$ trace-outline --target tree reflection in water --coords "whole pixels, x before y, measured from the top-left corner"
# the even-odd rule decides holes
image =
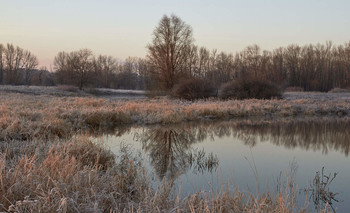
[[[217,128],[226,130],[227,134],[231,134],[241,140],[246,144],[252,146],[259,142],[270,142],[275,145],[282,146],[289,149],[293,149],[297,147],[306,150],[322,151],[322,153],[327,154],[330,150],[334,150],[343,153],[348,157],[350,149],[350,119],[332,119],[328,118],[328,119],[297,120],[273,121],[251,122],[244,122],[232,124],[224,123],[219,124]]]
[[[169,179],[176,179],[178,175],[185,173],[187,169],[192,168],[194,172],[214,171],[218,165],[218,158],[211,153],[207,155],[203,149],[199,151],[192,148],[192,144],[199,142],[206,138],[207,134],[203,138],[203,132],[197,131],[199,128],[185,127],[157,127],[146,129],[140,134],[136,135],[142,141],[143,150],[149,154],[150,161],[160,179],[166,177]]]
[[[155,126],[148,128],[144,128],[142,133],[136,136],[141,140],[144,151],[148,153],[151,163],[161,180],[165,177],[174,178],[190,169],[194,172],[214,171],[218,166],[218,158],[212,153],[207,154],[204,150],[196,150],[192,148],[192,144],[200,142],[208,138],[213,140],[217,137],[233,137],[239,139],[246,145],[253,146],[260,142],[270,142],[276,145],[291,149],[298,147],[305,150],[321,150],[325,155],[330,150],[335,150],[343,153],[348,157],[350,148],[350,119],[346,118],[340,119],[323,118],[321,119],[310,119],[306,120],[291,119],[268,121],[264,120],[256,121],[247,120],[241,121],[230,121],[210,123],[194,124],[187,124],[168,126]]]

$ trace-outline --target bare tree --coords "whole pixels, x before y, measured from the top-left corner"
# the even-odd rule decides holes
[[[64,83],[73,84],[79,87],[80,91],[85,86],[89,84],[92,76],[93,66],[93,55],[91,50],[85,49],[80,50],[69,53],[61,52],[55,57],[54,64],[60,83]]]
[[[168,16],[164,15],[159,24],[156,28],[153,33],[153,39],[152,44],[148,44],[148,53],[147,57],[153,66],[153,72],[154,76],[164,89],[171,89],[174,85],[182,73],[183,69],[181,69],[186,60],[187,52],[193,43],[192,30],[190,26],[186,24],[178,17],[174,15]]]
[[[26,84],[30,84],[30,80],[32,71],[36,68],[38,64],[38,60],[36,56],[35,56],[30,52],[19,47],[15,47],[11,44],[7,44],[7,48],[5,50],[5,58],[6,74],[8,83],[13,84],[20,84],[22,79],[21,80],[22,75],[21,75],[20,71],[24,71],[25,82]]]
[[[221,52],[217,57],[216,59],[217,79],[220,84],[225,83],[231,80],[232,79],[234,66],[233,65],[234,63],[232,54],[227,54],[223,52]]]
[[[284,48],[279,48],[272,51],[271,62],[269,66],[268,72],[267,74],[271,81],[274,82],[280,82],[281,85],[287,84],[288,79],[287,78],[286,64],[284,56]]]
[[[94,83],[99,87],[109,88],[111,85],[113,79],[113,75],[115,75],[118,69],[118,65],[116,59],[111,56],[99,55],[96,59],[95,57],[93,62],[94,66],[94,76],[95,81]]]
[[[70,58],[70,59],[72,70],[75,74],[76,78],[76,82],[80,90],[89,83],[91,75],[91,72],[93,68],[92,61],[93,63],[93,56],[92,51],[91,51],[87,49],[81,49],[83,50],[76,51],[71,53]]]
[[[152,78],[150,71],[150,66],[147,60],[145,59],[139,58],[138,63],[138,72],[140,79],[140,89],[149,89],[155,87],[153,86],[155,82],[154,81]]]
[[[186,76],[193,77],[198,77],[198,47],[195,45],[190,45],[186,52],[185,62],[184,63],[182,67],[182,72],[185,73]]]
[[[25,74],[25,84],[29,85],[30,83],[31,85],[31,81],[33,70],[39,65],[37,57],[33,55],[28,51],[24,51],[22,63],[23,63],[23,67]]]
[[[199,50],[199,56],[198,72],[200,76],[205,77],[210,70],[210,51],[204,47],[201,47]]]
[[[287,73],[289,77],[289,82],[290,86],[300,86],[298,75],[300,65],[301,53],[301,47],[300,47],[297,45],[290,45],[285,49],[284,60],[285,60]]]
[[[118,66],[118,72],[115,77],[115,88],[122,89],[138,89],[140,88],[139,75],[139,58],[135,57],[128,57],[127,59]]]
[[[69,53],[64,52],[60,52],[56,55],[54,59],[54,65],[56,80],[58,84],[73,84],[72,80],[72,76],[71,69],[69,66]]]

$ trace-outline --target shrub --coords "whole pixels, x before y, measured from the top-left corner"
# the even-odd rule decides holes
[[[251,98],[260,99],[269,99],[274,97],[277,98],[281,98],[282,94],[282,93],[281,89],[277,86],[267,81],[258,79],[238,79],[231,82],[224,84],[220,87],[219,93],[219,97],[223,99],[227,99],[231,98],[236,99],[253,99]]]
[[[196,79],[192,78],[194,79],[186,79],[181,81],[172,88],[171,95],[172,97],[190,100],[205,98],[211,97],[216,95],[216,93],[215,88],[210,85],[211,84],[201,79]]]

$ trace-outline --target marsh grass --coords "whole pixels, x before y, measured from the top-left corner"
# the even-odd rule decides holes
[[[142,160],[137,157],[128,146],[122,145],[118,157],[106,149],[103,145],[90,141],[88,136],[80,136],[67,140],[58,140],[45,143],[50,146],[45,149],[41,147],[33,148],[28,152],[24,151],[15,156],[9,154],[15,146],[9,146],[0,156],[0,211],[25,212],[164,212],[305,212],[305,208],[297,206],[295,201],[296,191],[294,181],[286,174],[285,180],[280,179],[280,187],[274,192],[262,192],[255,195],[240,192],[230,183],[223,183],[211,193],[200,191],[191,194],[184,198],[180,196],[181,192],[173,191],[174,180],[165,180],[155,188],[151,186],[149,174],[142,164]],[[46,141],[29,141],[28,143],[40,144]]]
[[[350,115],[350,105],[349,99],[340,99],[337,101],[332,100],[319,102],[318,100],[299,99],[295,100],[258,100],[254,99],[246,100],[238,100],[220,101],[216,100],[186,101],[162,99],[115,101],[101,98],[77,97],[57,97],[48,95],[36,96],[1,92],[0,95],[1,100],[0,105],[0,140],[28,140],[36,138],[51,139],[56,137],[61,138],[67,138],[76,132],[108,130],[112,130],[119,126],[135,124],[172,124],[191,121],[220,120],[224,120],[244,118],[262,118],[309,117],[332,116],[342,117]]]
[[[27,152],[22,150],[17,156],[9,155],[15,146],[7,146],[7,150],[0,155],[0,211],[27,212],[166,212],[305,212],[305,207],[298,207],[295,201],[297,188],[287,172],[284,180],[281,174],[278,191],[270,192],[262,192],[255,195],[240,192],[230,183],[223,183],[211,193],[203,191],[195,192],[183,198],[178,193],[173,191],[174,180],[164,180],[157,188],[153,188],[150,183],[150,177],[142,164],[142,160],[137,157],[128,146],[122,145],[118,156],[114,155],[102,145],[91,142],[87,136],[79,136],[69,140],[48,142],[49,148],[44,149],[40,146],[36,149],[32,148]],[[32,147],[45,141],[36,142],[31,141],[27,143],[33,143]]]
[[[107,99],[68,97],[59,97],[47,95],[36,96],[1,92],[0,113],[0,211],[25,212],[212,212],[292,212],[305,211],[296,207],[294,203],[290,202],[290,197],[294,196],[293,191],[286,187],[282,187],[279,193],[264,193],[257,195],[247,195],[236,190],[232,192],[223,186],[216,191],[220,192],[212,195],[205,192],[196,192],[183,199],[179,194],[172,193],[172,180],[166,181],[156,189],[151,188],[150,178],[142,164],[126,147],[121,147],[121,154],[116,156],[102,145],[91,142],[84,132],[111,129],[128,124],[163,124],[212,119],[224,119],[272,115],[277,116],[315,115],[324,114],[336,114],[338,109],[342,109],[348,116],[349,106],[347,101],[319,103],[315,101],[301,100],[286,101],[282,100],[266,100],[224,101],[218,102],[214,100],[191,102],[165,99],[126,101],[112,101]],[[212,156],[208,158],[214,163],[216,159]]]
[[[92,143],[85,137],[79,137],[69,141],[52,143],[51,148],[43,152],[37,151],[33,154],[23,154],[15,159],[8,157],[5,151],[0,157],[0,211],[12,210],[21,212],[25,209],[29,208],[36,213],[39,209],[43,212],[104,212],[115,209],[124,209],[129,201],[139,201],[143,199],[144,195],[148,190],[146,181],[142,177],[142,169],[127,157],[121,157],[121,161],[116,161],[115,156],[109,151],[96,144]],[[126,152],[120,155],[127,155]]]

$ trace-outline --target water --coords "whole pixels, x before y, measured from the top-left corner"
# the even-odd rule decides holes
[[[236,186],[240,191],[254,194],[268,191],[275,193],[282,182],[286,184],[286,176],[297,184],[297,199],[299,206],[304,206],[305,202],[309,203],[308,210],[312,211],[325,205],[325,201],[317,200],[317,196],[312,196],[312,191],[316,189],[312,182],[319,171],[324,167],[324,174],[333,177],[334,173],[339,173],[327,188],[333,193],[339,193],[333,197],[338,201],[332,200],[332,205],[336,212],[347,212],[350,208],[350,119],[337,119],[325,118],[308,120],[298,119],[289,119],[273,121],[263,120],[246,120],[231,122],[221,122],[196,124],[190,123],[180,125],[164,126],[137,127],[118,129],[115,133],[102,136],[102,140],[106,142],[113,152],[118,153],[120,148],[120,142],[130,145],[137,155],[144,159],[144,164],[147,168],[155,186],[164,179],[175,179],[174,191],[180,191],[182,197],[199,190],[215,194],[222,185],[227,186],[231,189]]]

